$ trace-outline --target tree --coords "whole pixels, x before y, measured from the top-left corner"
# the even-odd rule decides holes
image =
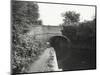
[[[36,3],[28,1],[12,1],[12,43],[17,44],[18,44],[19,40],[19,35],[22,34],[29,32],[28,31],[29,26],[33,25],[34,24],[42,24],[42,21],[37,19],[39,18],[38,8],[38,5]]]
[[[28,30],[29,26],[34,25],[42,24],[42,21],[37,19],[39,18],[39,15],[38,10],[38,6],[35,2],[25,1],[12,1],[12,33],[13,35],[12,36],[14,44],[16,40],[18,42],[17,38],[18,40],[18,35],[26,33]]]
[[[69,59],[71,61],[67,61],[65,63],[69,62],[69,64],[64,64],[64,66],[67,66],[67,69],[69,67],[69,71],[70,69],[80,69],[78,65],[80,65],[81,69],[84,69],[84,68],[95,68],[96,66],[95,64],[96,64],[96,18],[93,19],[93,20],[90,21],[79,22],[79,25],[76,26],[76,25],[73,24],[73,22],[78,22],[78,20],[72,22],[71,20],[67,19],[67,17],[65,18],[65,16],[64,17],[65,20],[67,19],[69,22],[72,23],[73,25],[69,26],[69,25],[66,25],[67,21],[64,21],[64,23],[63,23],[63,30],[62,30],[62,34],[64,35],[67,37],[71,40],[71,48],[70,48],[70,51],[72,51],[71,53],[72,53],[72,58]],[[81,61],[84,61],[85,63],[81,63]],[[73,57],[75,60],[71,60]],[[72,66],[72,64],[75,64]],[[93,58],[91,59],[91,58]],[[77,64],[79,64],[77,65]],[[75,66],[73,67],[73,66]],[[72,67],[72,68],[71,67]]]
[[[38,9],[38,5],[36,3],[32,2],[28,1],[30,2],[18,1],[13,1],[12,4],[12,17],[14,24],[15,22],[20,23],[25,23],[29,24],[33,23],[33,24],[37,21],[38,21],[39,16]]]
[[[69,11],[65,12],[62,16],[64,17],[62,26],[63,26],[62,34],[68,37],[71,41],[75,39],[76,39],[76,34],[77,30],[76,26],[79,21],[79,18],[80,14],[78,13],[73,12],[75,11]]]
[[[33,58],[31,55],[34,55],[31,53],[34,53],[35,49],[36,48],[40,48],[38,47],[36,47],[35,43],[36,44],[40,44],[38,43],[33,39],[29,37],[30,36],[24,37],[26,36],[25,33],[27,33],[29,31],[29,27],[33,25],[43,24],[42,23],[42,21],[37,19],[39,18],[39,15],[38,11],[38,7],[37,3],[32,2],[28,1],[12,1],[12,17],[11,15],[12,19],[12,72],[15,73],[19,73],[23,71],[23,67],[25,67],[27,63],[30,64],[28,63],[29,61],[30,60],[26,61],[25,60],[27,59],[32,57]],[[24,38],[26,38],[30,39],[28,41],[25,39],[24,41]],[[35,52],[36,54],[39,53],[39,50],[37,53]],[[35,46],[33,46],[34,44]],[[22,59],[26,59],[24,60]],[[19,60],[20,59],[22,60]]]
[[[80,14],[78,13],[73,12],[75,11],[67,11],[69,12],[65,12],[62,16],[64,17],[63,21],[64,21],[63,25],[66,25],[67,24],[79,22],[79,18]]]

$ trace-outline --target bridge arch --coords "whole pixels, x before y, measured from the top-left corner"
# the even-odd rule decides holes
[[[63,70],[64,66],[63,63],[62,65],[63,61],[66,61],[69,56],[70,52],[70,41],[67,37],[63,36],[52,36],[49,40],[51,47],[53,47],[56,53],[58,64],[59,68],[62,68]]]
[[[32,27],[31,26],[30,33],[29,31],[27,35],[35,37],[33,38],[40,41],[45,45],[47,45],[47,47],[50,47],[50,44],[52,48],[53,47],[56,53],[58,64],[59,68],[62,68],[63,70],[67,68],[65,65],[66,65],[71,53],[70,49],[70,45],[71,43],[69,39],[65,36],[62,35],[61,28],[58,26],[46,26],[36,25]]]
[[[70,42],[70,41],[66,36],[58,35],[57,36],[53,36],[49,38],[50,45],[53,47],[54,47],[54,45],[58,44],[59,41],[59,44],[63,44],[60,42],[63,42],[67,44],[67,46]]]

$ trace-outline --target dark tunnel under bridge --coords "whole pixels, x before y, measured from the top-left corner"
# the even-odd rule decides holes
[[[51,47],[53,47],[56,53],[58,64],[59,68],[65,69],[64,68],[66,69],[66,66],[64,66],[64,62],[68,61],[68,58],[70,54],[70,41],[67,37],[61,36],[54,36],[49,39],[49,40]]]
[[[49,42],[51,47],[53,47],[56,53],[58,64],[59,68],[62,68],[63,70],[66,69],[66,66],[63,64],[67,62],[69,57],[70,57],[70,52],[71,54],[70,49],[70,43],[71,43],[69,39],[66,37],[62,35],[52,34],[44,34],[42,37],[42,33],[40,37],[38,34],[36,38],[40,40],[45,40],[45,42]],[[41,37],[41,39],[38,38]],[[43,37],[44,37],[44,38],[43,39]]]

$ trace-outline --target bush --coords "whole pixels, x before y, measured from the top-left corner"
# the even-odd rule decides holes
[[[19,45],[15,45],[11,46],[13,47],[12,53],[13,51],[12,56],[12,67],[13,73],[20,73],[27,72],[28,68],[28,66],[32,63],[37,59],[38,59],[38,56],[45,50],[46,46],[44,45],[45,44],[35,39],[31,36],[25,35],[20,35],[19,39],[20,37],[20,44]]]

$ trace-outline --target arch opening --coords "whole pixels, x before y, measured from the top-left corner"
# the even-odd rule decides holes
[[[49,39],[49,40],[51,47],[53,47],[56,53],[58,64],[59,68],[62,68],[63,70],[64,66],[63,62],[66,61],[67,61],[68,58],[70,54],[70,48],[69,50],[70,46],[70,42],[69,39],[68,39],[63,36],[54,36]]]

